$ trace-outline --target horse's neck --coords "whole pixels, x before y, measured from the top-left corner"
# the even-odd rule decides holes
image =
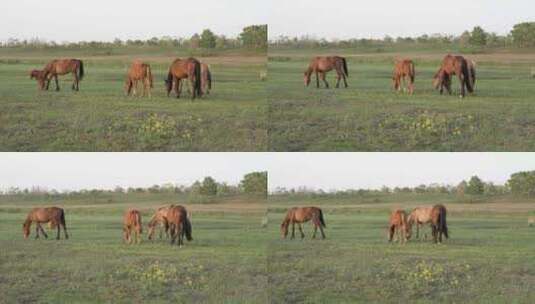
[[[309,66],[306,71],[307,76],[310,76],[314,70],[314,68],[312,64],[310,65]]]

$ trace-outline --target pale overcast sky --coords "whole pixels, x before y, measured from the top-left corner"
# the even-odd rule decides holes
[[[55,0],[51,1],[33,0],[2,0],[0,6],[1,15],[0,22],[0,40],[5,40],[11,37],[22,39],[30,39],[36,37],[47,40],[64,41],[97,40],[101,41],[112,40],[117,37],[123,39],[137,38],[146,39],[155,36],[159,37],[164,35],[187,37],[206,28],[210,29],[218,34],[223,34],[233,37],[238,35],[243,27],[253,24],[267,24],[270,0],[131,0],[127,1],[109,0]]]
[[[498,183],[505,183],[512,172],[535,170],[535,153],[333,153],[277,153],[272,156],[269,168],[269,177],[270,191],[278,187],[295,188],[302,186],[323,190],[365,188],[379,188],[384,185],[391,187],[400,186],[416,186],[420,184],[440,183],[445,184],[455,184],[474,175],[479,175],[483,180]]]
[[[253,171],[265,171],[266,164],[257,160],[263,153],[0,153],[0,189],[6,189],[12,186],[27,188],[38,186],[59,190],[70,190],[99,188],[112,189],[117,185],[122,187],[137,186],[149,186],[168,182],[187,185],[206,176],[212,176],[218,181],[237,185],[244,175]]]
[[[23,188],[41,186],[51,189],[64,190],[96,188],[113,188],[117,185],[125,187],[132,186],[148,186],[165,183],[189,184],[206,176],[213,176],[216,180],[237,184],[245,174],[254,171],[268,171],[270,191],[278,187],[295,188],[302,186],[319,189],[379,188],[384,185],[392,187],[399,186],[413,186],[432,183],[455,184],[476,174],[486,181],[504,183],[509,177],[511,173],[528,170],[535,170],[535,153],[0,153],[0,189],[6,189],[12,186]]]
[[[335,1],[313,0],[270,0],[273,10],[269,27],[269,38],[274,39],[280,35],[295,36],[301,36],[306,34],[320,38],[365,38],[391,36],[413,36],[436,33],[458,34],[477,25],[481,25],[486,30],[503,34],[509,32],[514,24],[525,21],[535,21],[535,0],[455,0],[441,1],[419,0],[396,1],[388,0],[339,0]]]

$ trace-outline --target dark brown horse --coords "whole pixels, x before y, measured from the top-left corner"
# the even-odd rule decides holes
[[[136,59],[132,64],[127,73],[125,84],[125,92],[128,97],[133,89],[133,95],[135,96],[137,95],[136,91],[139,81],[141,81],[143,85],[143,96],[148,95],[149,99],[151,96],[151,88],[153,88],[153,78],[150,65]]]
[[[464,57],[460,56],[453,56],[448,54],[444,58],[440,68],[435,75],[433,79],[433,85],[435,89],[439,89],[441,94],[443,94],[443,88],[449,89],[449,93],[451,94],[450,82],[453,75],[457,75],[460,83],[461,93],[460,97],[462,98],[465,97],[466,93],[465,89],[472,94],[473,90],[473,81],[467,61]]]
[[[129,209],[124,213],[123,224],[123,237],[124,241],[128,243],[132,243],[132,235],[134,235],[135,240],[136,244],[141,242],[142,226],[142,220],[140,212],[136,209]]]
[[[169,225],[167,219],[167,214],[169,210],[169,208],[173,206],[173,205],[169,206],[159,207],[151,219],[148,224],[149,229],[148,232],[148,239],[151,241],[153,237],[157,227],[160,226],[160,229],[159,238],[162,239],[162,233],[165,232],[167,239],[169,236]]]
[[[173,89],[174,90],[177,98],[180,98],[180,82],[184,79],[190,80],[189,81],[193,91],[192,95],[192,99],[202,96],[201,81],[201,64],[197,59],[193,58],[184,59],[177,59],[173,62],[169,68],[167,79],[165,79],[165,83],[168,97]]]
[[[46,90],[50,89],[49,88],[50,81],[53,77],[55,79],[56,87],[56,91],[60,91],[58,79],[58,75],[64,75],[69,73],[73,73],[74,80],[72,86],[72,90],[79,91],[79,82],[83,79],[84,75],[84,66],[82,61],[77,59],[61,59],[59,60],[54,60],[48,63],[43,70],[45,72],[43,78],[43,79],[47,81]]]
[[[431,219],[432,233],[435,244],[436,242],[442,243],[442,237],[444,234],[445,238],[449,238],[447,225],[446,218],[447,212],[446,207],[440,204],[433,207],[431,211]]]
[[[402,90],[402,86],[401,82],[403,82],[403,86],[407,86],[409,94],[413,94],[414,92],[415,70],[413,61],[409,59],[405,59],[396,61],[393,73],[393,86],[394,90],[400,91]]]
[[[395,234],[397,235],[398,242],[404,243],[408,240],[409,236],[408,231],[409,227],[407,223],[407,215],[405,211],[401,210],[396,210],[391,213],[389,221],[388,238],[389,242],[392,242]]]
[[[45,223],[49,223],[51,228],[57,228],[57,235],[56,239],[60,240],[60,227],[63,228],[65,239],[69,237],[67,232],[64,211],[62,208],[54,207],[49,207],[47,208],[35,208],[31,210],[28,214],[26,219],[23,225],[23,234],[25,238],[28,238],[30,234],[30,229],[33,222],[37,223],[36,224],[36,239],[39,238],[39,232],[40,230],[46,239],[48,236],[40,224]]]
[[[330,57],[316,57],[311,60],[309,65],[307,69],[304,73],[304,82],[305,86],[309,86],[311,79],[312,73],[315,73],[316,79],[316,87],[320,88],[319,77],[324,83],[327,89],[329,85],[326,79],[326,73],[334,69],[337,74],[337,79],[336,88],[339,88],[339,83],[342,78],[346,88],[348,87],[346,79],[348,76],[348,71],[346,59],[342,57],[336,56],[332,56]]]
[[[292,226],[292,230],[291,239],[295,238],[295,224],[297,223],[299,229],[301,234],[302,240],[305,236],[301,224],[307,222],[311,220],[314,226],[314,230],[312,238],[316,238],[317,229],[319,228],[323,239],[325,239],[325,235],[323,229],[326,227],[322,211],[320,208],[314,207],[295,207],[288,210],[286,216],[281,225],[281,233],[283,238],[286,238],[288,234],[288,230],[290,223]]]
[[[178,205],[174,205],[169,208],[167,215],[167,219],[169,226],[171,237],[171,244],[173,244],[178,240],[177,244],[180,248],[184,243],[184,235],[188,241],[193,240],[192,235],[192,228],[190,220],[188,219],[187,210],[182,206]]]

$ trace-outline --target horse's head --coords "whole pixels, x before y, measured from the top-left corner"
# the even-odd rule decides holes
[[[30,233],[30,228],[31,222],[25,222],[23,225],[23,234],[25,239],[27,239],[29,237]]]
[[[304,85],[308,87],[310,83],[311,79],[311,74],[307,71],[305,71],[304,74]]]
[[[439,89],[443,82],[444,76],[444,71],[441,69],[434,75],[433,80],[433,85],[434,89]]]

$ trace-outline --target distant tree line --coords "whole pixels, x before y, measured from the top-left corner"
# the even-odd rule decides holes
[[[87,189],[67,191],[61,191],[39,187],[25,188],[12,187],[6,190],[0,191],[0,197],[6,198],[19,197],[41,197],[47,199],[63,199],[81,197],[98,197],[99,195],[122,194],[156,194],[160,193],[175,194],[186,194],[215,197],[216,196],[226,196],[243,194],[267,197],[267,172],[252,172],[244,176],[238,185],[232,185],[225,182],[218,182],[212,177],[208,176],[201,180],[196,181],[192,184],[188,186],[169,183],[147,187],[126,187],[118,186],[111,190],[105,189]]]
[[[111,42],[96,41],[62,42],[48,41],[37,38],[26,40],[11,38],[4,42],[0,42],[0,47],[48,48],[56,48],[60,47],[67,48],[108,48],[131,47],[156,46],[169,48],[200,49],[227,49],[240,48],[263,49],[267,49],[267,25],[253,25],[244,28],[238,37],[227,37],[224,35],[218,35],[209,29],[204,29],[200,34],[196,33],[189,38],[168,36],[158,37],[154,37],[145,40],[139,39],[134,39],[122,40],[118,38]]]
[[[521,172],[512,174],[507,182],[502,185],[498,185],[491,182],[486,182],[477,176],[473,176],[467,180],[462,181],[456,185],[446,185],[433,183],[428,185],[423,184],[412,187],[390,187],[384,186],[380,189],[356,189],[327,191],[320,189],[312,189],[305,187],[301,187],[294,189],[278,188],[273,191],[273,195],[305,196],[316,197],[326,196],[331,197],[339,197],[362,196],[373,194],[397,194],[402,193],[425,194],[436,193],[449,194],[461,196],[468,195],[477,196],[481,195],[492,196],[510,194],[527,197],[535,196],[535,171]]]
[[[451,35],[437,34],[429,35],[425,34],[417,37],[395,37],[386,36],[382,39],[356,39],[334,40],[320,39],[307,36],[297,37],[280,36],[269,42],[270,47],[314,48],[329,47],[354,48],[357,47],[380,47],[402,45],[449,45],[463,47],[487,47],[491,48],[504,47],[513,47],[524,48],[535,47],[535,22],[526,22],[515,25],[508,35],[499,35],[495,33],[485,31],[482,27],[478,26],[464,32],[460,35]]]

